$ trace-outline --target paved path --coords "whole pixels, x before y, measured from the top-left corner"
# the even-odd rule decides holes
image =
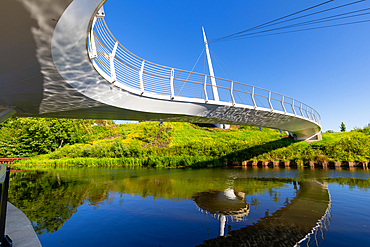
[[[30,221],[23,212],[10,203],[8,201],[7,210],[7,216],[6,221],[5,234],[9,236],[12,239],[14,247],[41,247],[40,242],[32,226]]]

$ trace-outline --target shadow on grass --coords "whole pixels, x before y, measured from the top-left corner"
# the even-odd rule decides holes
[[[269,142],[264,144],[255,146],[230,153],[224,156],[218,158],[210,159],[206,161],[196,162],[191,166],[196,167],[201,167],[224,166],[226,162],[232,162],[236,161],[239,162],[249,160],[255,157],[272,151],[281,148],[286,147],[296,142],[293,138],[283,138],[278,140]]]

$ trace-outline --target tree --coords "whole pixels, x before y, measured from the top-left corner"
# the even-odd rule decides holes
[[[340,130],[342,132],[346,132],[346,127],[344,123],[342,122],[341,121]]]
[[[63,146],[63,145],[89,141],[91,135],[93,120],[66,119],[46,118],[33,118],[11,118],[0,124],[0,157],[18,157],[35,156],[41,154],[49,153]]]

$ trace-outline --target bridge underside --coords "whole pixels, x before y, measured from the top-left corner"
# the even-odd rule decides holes
[[[0,121],[11,115],[21,117],[46,117],[108,119],[182,121],[205,123],[222,123],[244,125],[260,126],[284,130],[295,133],[299,139],[306,139],[320,132],[321,128],[318,124],[299,117],[294,117],[262,109],[257,109],[248,106],[240,108],[212,103],[201,103],[187,102],[183,100],[159,99],[143,95],[138,95],[124,90],[112,84],[106,80],[94,69],[88,56],[87,47],[88,32],[94,15],[105,1],[101,0],[3,0],[0,18],[0,31],[3,35],[0,41],[0,104]],[[9,109],[16,109],[11,114]]]

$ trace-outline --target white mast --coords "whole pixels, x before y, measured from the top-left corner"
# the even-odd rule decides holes
[[[208,46],[208,44],[205,32],[203,27],[202,26],[203,35],[204,39],[205,47],[207,58],[208,66],[211,80],[212,88],[214,99],[215,101],[219,101],[219,97],[215,79],[214,74],[212,63]]]

